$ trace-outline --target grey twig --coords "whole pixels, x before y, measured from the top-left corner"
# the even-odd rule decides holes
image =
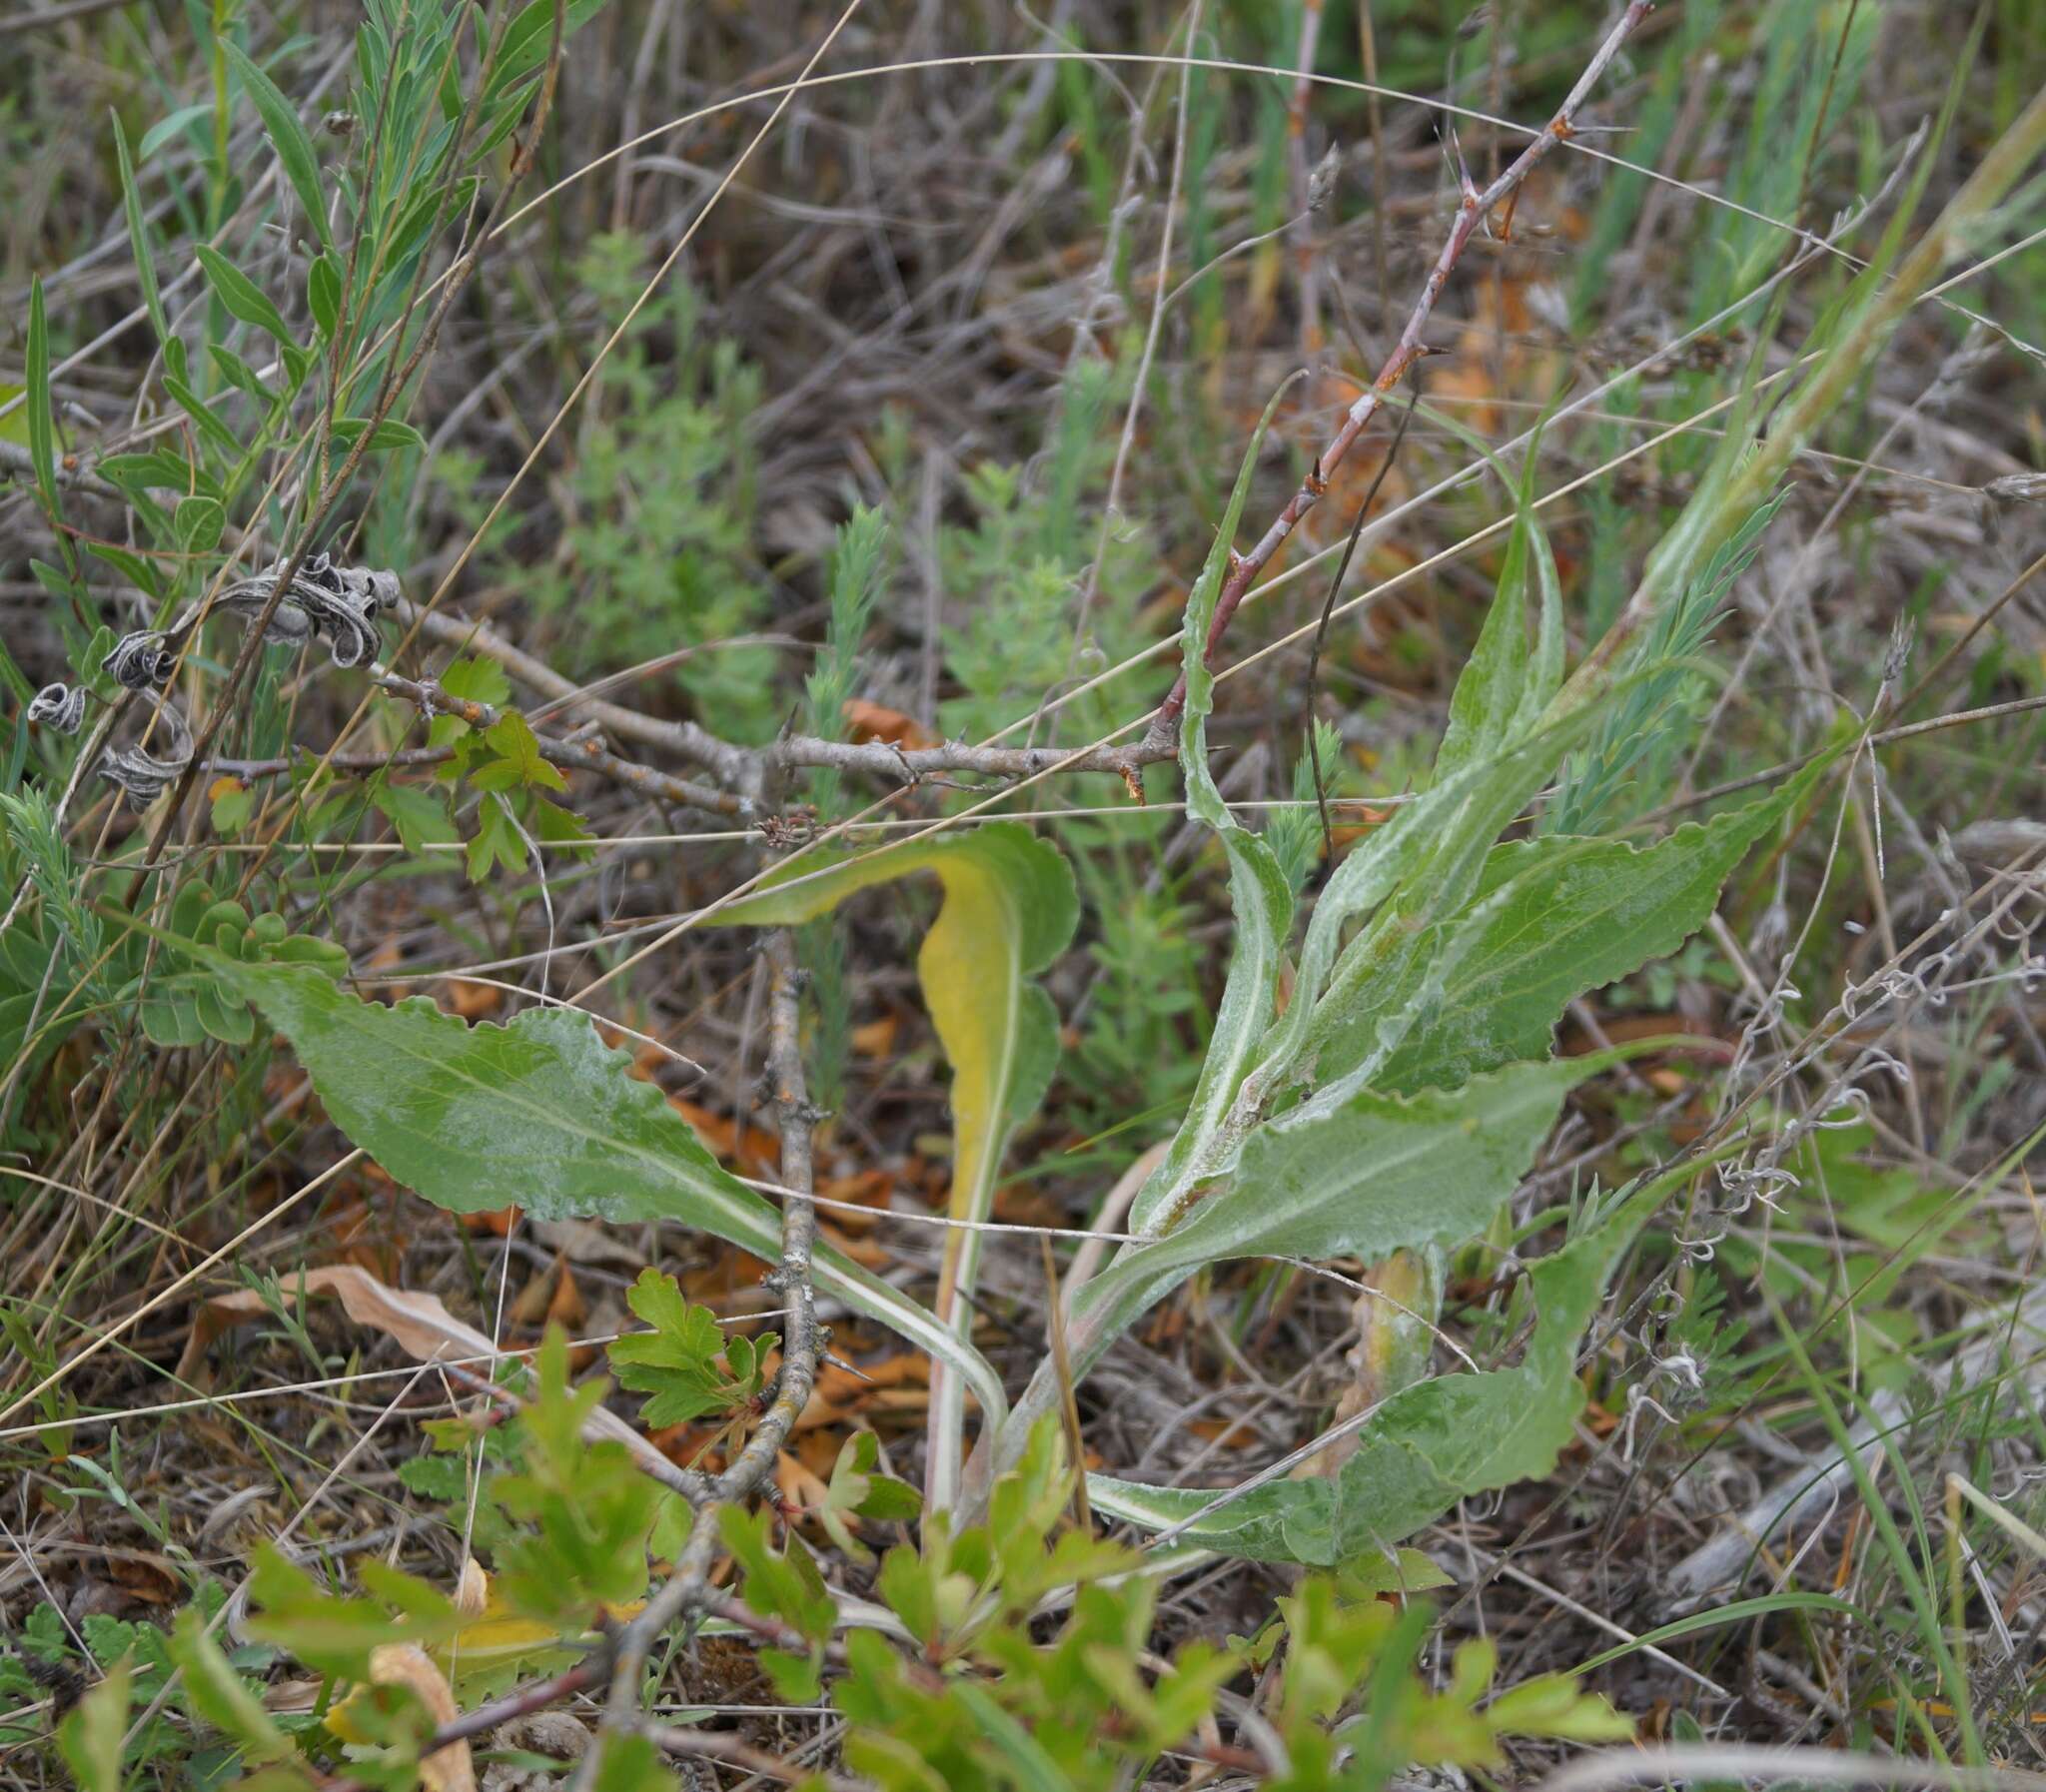
[[[615,1639],[605,1727],[618,1731],[636,1725],[644,1666],[654,1643],[678,1619],[699,1611],[714,1594],[707,1577],[718,1539],[720,1508],[747,1498],[768,1480],[792,1425],[809,1400],[824,1340],[816,1315],[811,1269],[817,1210],[807,1198],[784,1202],[781,1263],[768,1281],[784,1298],[786,1310],[781,1361],[775,1394],[744,1447],[724,1471],[710,1480],[688,1539],[670,1577]],[[766,937],[766,954],[771,973],[769,1070],[780,1129],[782,1185],[798,1197],[808,1197],[813,1183],[812,1132],[815,1116],[809,1104],[800,1045],[800,980],[791,933],[778,928]],[[601,1740],[582,1760],[574,1785],[592,1784],[601,1750]]]

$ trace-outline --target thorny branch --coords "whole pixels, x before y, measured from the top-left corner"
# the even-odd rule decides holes
[[[776,1392],[741,1452],[706,1486],[687,1542],[668,1580],[610,1644],[606,1728],[617,1732],[635,1727],[646,1661],[655,1642],[678,1618],[698,1614],[713,1595],[708,1576],[717,1550],[720,1508],[746,1499],[770,1478],[782,1445],[810,1397],[826,1339],[817,1319],[811,1271],[817,1212],[807,1199],[789,1199],[784,1206],[781,1261],[767,1284],[784,1298],[787,1313]],[[813,1184],[812,1131],[817,1116],[809,1103],[800,1046],[800,974],[790,931],[778,928],[767,935],[766,952],[771,975],[768,1067],[780,1132],[782,1185],[800,1198],[809,1195]],[[594,1782],[601,1744],[586,1755],[571,1786],[574,1792]]]
[[[1302,485],[1247,554],[1235,555],[1219,595],[1207,642],[1207,656],[1211,663],[1245,594],[1301,521],[1327,491],[1330,476],[1407,372],[1429,352],[1422,339],[1437,302],[1480,224],[1488,223],[1496,209],[1514,199],[1533,170],[1555,145],[1574,134],[1576,115],[1629,35],[1652,8],[1652,0],[1630,0],[1623,14],[1593,55],[1556,114],[1500,176],[1481,192],[1460,166],[1462,194],[1452,228],[1397,344],[1371,384],[1353,404]],[[1171,745],[1185,700],[1184,678],[1180,679],[1154,718],[1145,745]],[[1510,230],[1510,216],[1501,231]]]

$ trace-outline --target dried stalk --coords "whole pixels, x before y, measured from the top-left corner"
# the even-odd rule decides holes
[[[1513,199],[1534,169],[1556,144],[1574,135],[1576,115],[1629,35],[1652,8],[1652,0],[1632,0],[1595,52],[1556,114],[1504,172],[1482,191],[1460,170],[1463,191],[1451,230],[1397,344],[1368,389],[1354,402],[1305,480],[1248,554],[1232,554],[1231,567],[1220,592],[1205,651],[1211,665],[1242,598],[1302,520],[1328,490],[1329,477],[1408,370],[1428,352],[1422,338],[1439,298],[1475,233],[1498,207]],[[1185,683],[1181,678],[1154,717],[1145,745],[1173,742],[1185,699]]]

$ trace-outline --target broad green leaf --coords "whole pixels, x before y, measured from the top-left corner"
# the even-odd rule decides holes
[[[478,789],[502,791],[533,785],[561,792],[567,788],[565,776],[544,757],[531,727],[517,711],[508,710],[484,732],[484,741],[498,757],[471,773],[471,782]]]
[[[1167,1294],[1204,1267],[1246,1257],[1385,1259],[1398,1250],[1460,1244],[1486,1229],[1512,1194],[1551,1126],[1569,1089],[1610,1062],[1601,1056],[1515,1066],[1450,1093],[1430,1091],[1411,1098],[1361,1091],[1331,1111],[1297,1110],[1257,1128],[1245,1139],[1228,1186],[1207,1192],[1180,1226],[1162,1238],[1124,1249],[1076,1298],[1070,1345],[1074,1374],[1085,1372],[1110,1343]]]
[[[501,795],[487,792],[481,798],[477,813],[477,831],[469,842],[466,858],[467,871],[472,882],[481,882],[491,874],[494,865],[501,863],[510,871],[515,872],[523,865],[527,856],[526,843],[509,806]]]
[[[1178,756],[1191,815],[1219,834],[1229,860],[1235,947],[1223,995],[1191,1104],[1165,1156],[1131,1206],[1130,1230],[1146,1235],[1166,1231],[1177,1217],[1195,1179],[1226,1143],[1220,1140],[1256,1044],[1271,1023],[1293,908],[1291,887],[1268,842],[1238,825],[1221,796],[1207,765],[1206,721],[1213,708],[1214,678],[1206,663],[1207,641],[1220,593],[1234,557],[1233,544],[1262,445],[1290,380],[1272,397],[1247,448],[1221,524],[1185,607],[1181,662],[1186,689]]]
[[[1469,927],[1474,937],[1448,974],[1440,1001],[1378,1072],[1380,1086],[1398,1090],[1453,1086],[1471,1075],[1549,1052],[1553,1027],[1574,997],[1618,980],[1674,950],[1710,917],[1725,879],[1750,849],[1798,805],[1830,762],[1830,754],[1763,799],[1638,849],[1618,840],[1575,840],[1553,835],[1500,846],[1487,858],[1478,903],[1437,930],[1445,934]],[[1341,1075],[1366,1051],[1373,1016],[1362,1009],[1345,1030],[1333,1036],[1320,1061],[1324,1074]]]
[[[294,106],[265,72],[230,39],[224,35],[217,40],[257,108],[287,176],[323,246],[331,245],[315,151]]]
[[[511,683],[504,671],[494,661],[478,656],[453,660],[441,673],[438,682],[451,696],[496,707],[506,704],[512,693]]]
[[[391,1007],[362,1001],[317,970],[286,964],[248,964],[212,955],[206,961],[290,1040],[335,1124],[397,1180],[450,1212],[486,1211],[515,1203],[537,1217],[678,1221],[716,1236],[772,1264],[780,1255],[780,1218],[764,1199],[725,1172],[657,1089],[630,1076],[629,1058],[603,1046],[588,1015],[565,1009],[527,1011],[508,1025],[468,1025],[421,997]],[[984,1360],[908,1298],[826,1246],[814,1255],[816,1286],[956,1368],[992,1416],[1006,1410],[1001,1382]]]
[[[426,445],[424,437],[417,427],[389,418],[377,423],[370,433],[368,451],[375,452],[407,448],[424,448]],[[343,416],[334,420],[331,427],[332,436],[352,448],[370,426],[369,420]]]
[[[308,305],[317,327],[331,340],[338,332],[344,284],[339,262],[332,252],[326,252],[315,258],[308,270]]]
[[[443,797],[432,790],[413,785],[381,781],[372,787],[371,803],[391,820],[406,850],[416,853],[433,844],[449,844],[460,838]]]
[[[1345,1589],[1356,1593],[1413,1595],[1455,1584],[1454,1577],[1423,1551],[1411,1548],[1400,1548],[1387,1555],[1366,1556],[1349,1565]]]
[[[214,291],[230,314],[241,321],[264,330],[284,348],[296,349],[293,334],[274,304],[251,279],[216,251],[205,245],[195,247],[194,254]]]
[[[1518,1367],[1434,1377],[1389,1398],[1358,1435],[1359,1447],[1332,1479],[1282,1480],[1263,1485],[1201,1517],[1222,1496],[1213,1491],[1159,1488],[1090,1475],[1089,1496],[1097,1510],[1229,1555],[1329,1566],[1378,1553],[1449,1511],[1461,1497],[1548,1474],[1569,1439],[1586,1394],[1574,1371],[1576,1344],[1599,1306],[1608,1274],[1649,1209],[1645,1190],[1605,1224],[1531,1267],[1529,1279],[1537,1320]]]
[[[906,842],[813,872],[814,856],[797,857],[779,870],[777,881],[713,916],[715,925],[796,925],[828,911],[859,890],[924,871],[939,877],[944,899],[919,952],[918,972],[927,1005],[953,1074],[951,1095],[955,1141],[951,1217],[972,1222],[987,1220],[1008,1137],[1040,1104],[1057,1064],[1057,1015],[1047,995],[1027,980],[1063,951],[1078,921],[1078,899],[1072,873],[1062,854],[1023,824],[994,823],[965,834]],[[984,1234],[969,1226],[947,1232],[938,1311],[963,1341],[968,1334]],[[953,1454],[963,1417],[958,1380],[940,1371],[933,1382],[932,1500],[949,1505]]]
[[[652,1742],[642,1735],[627,1732],[608,1736],[601,1742],[602,1756],[593,1783],[593,1792],[675,1792],[677,1782]]]
[[[219,498],[223,493],[219,483],[181,455],[167,448],[158,448],[145,453],[125,453],[106,456],[97,463],[95,471],[130,490],[167,489]]]
[[[642,1407],[641,1421],[650,1428],[684,1423],[707,1412],[724,1412],[760,1391],[754,1352],[770,1351],[777,1341],[772,1333],[757,1341],[728,1340],[709,1309],[690,1305],[674,1279],[649,1268],[643,1271],[625,1298],[632,1312],[651,1329],[614,1340],[606,1349],[619,1385],[651,1396]]]
[[[194,494],[181,500],[176,509],[174,527],[180,549],[189,554],[210,554],[218,544],[224,531],[226,517],[223,505],[216,498]]]

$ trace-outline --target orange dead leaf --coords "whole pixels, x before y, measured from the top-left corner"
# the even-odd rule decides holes
[[[562,1261],[545,1317],[549,1324],[557,1325],[571,1334],[579,1328],[587,1316],[586,1306],[570,1267]]]
[[[876,1060],[885,1059],[892,1055],[900,1024],[900,1017],[892,1012],[876,1020],[851,1029],[848,1038],[852,1051],[860,1057]]]
[[[774,1472],[776,1487],[784,1503],[799,1510],[809,1510],[824,1505],[828,1498],[828,1485],[822,1477],[787,1450],[778,1455]]]
[[[716,1114],[682,1097],[670,1096],[669,1105],[679,1112],[719,1158],[736,1165],[747,1174],[769,1180],[778,1169],[779,1142],[763,1129],[749,1125],[742,1128],[734,1119]]]
[[[417,1361],[484,1359],[476,1364],[481,1370],[498,1350],[484,1334],[456,1319],[436,1295],[391,1289],[354,1265],[336,1265],[308,1270],[303,1277],[308,1296],[335,1295],[351,1320],[386,1334]],[[181,1379],[195,1380],[210,1342],[234,1327],[264,1316],[268,1310],[257,1290],[239,1290],[210,1299],[201,1306],[176,1372]],[[635,1456],[652,1464],[661,1453],[619,1416],[597,1405],[584,1422],[584,1434],[592,1439],[622,1442]],[[299,1278],[282,1281],[278,1294],[288,1305],[298,1297]]]
[[[503,1004],[504,992],[494,985],[462,979],[452,979],[444,982],[442,988],[448,1007],[464,1021],[472,1021],[498,1013]]]
[[[878,741],[909,749],[925,748],[938,743],[913,717],[900,711],[867,700],[854,698],[844,702],[842,714],[855,741]]]
[[[895,1179],[887,1170],[871,1168],[853,1174],[825,1179],[815,1191],[828,1200],[851,1203],[877,1210],[885,1210],[895,1185]],[[839,1228],[862,1234],[875,1223],[840,1209],[834,1214],[834,1222]]]

